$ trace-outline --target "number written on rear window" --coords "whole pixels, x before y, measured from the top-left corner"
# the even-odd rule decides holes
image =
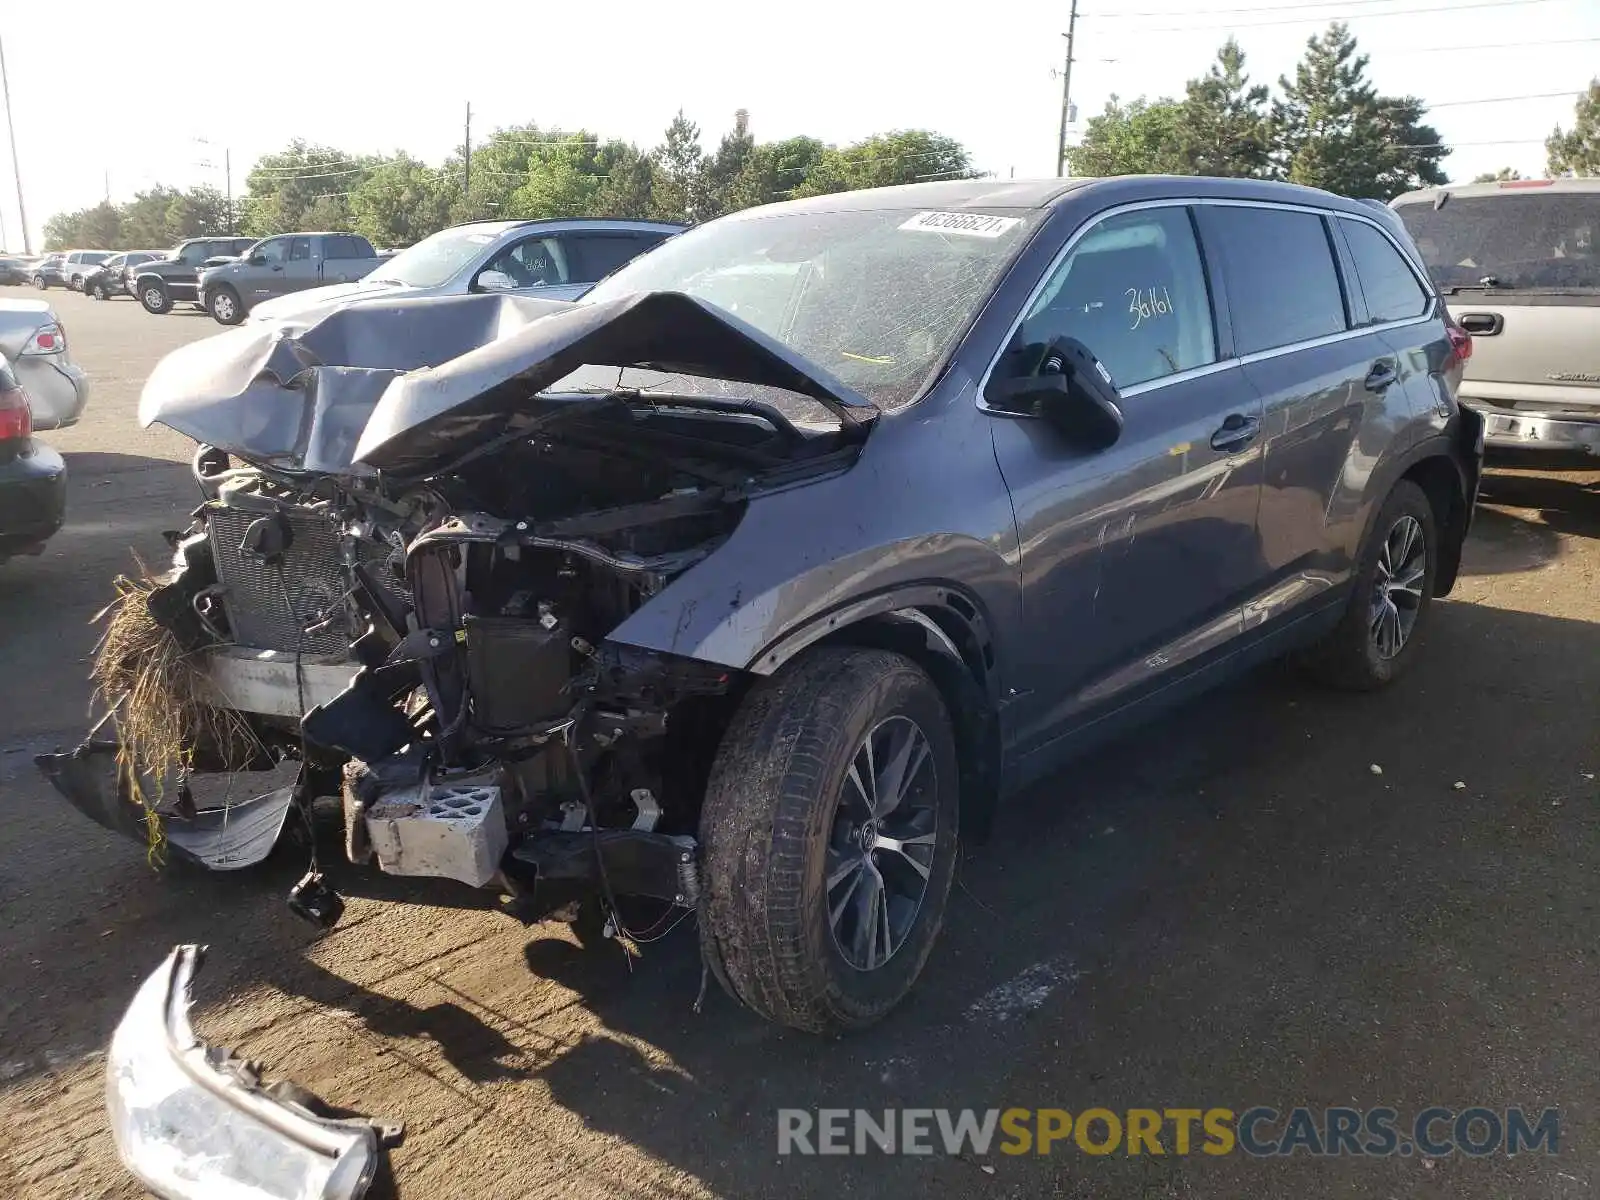
[[[1340,220],[1368,309],[1370,323],[1381,323],[1418,317],[1427,309],[1429,298],[1398,250],[1381,232],[1364,222]]]
[[[1207,204],[1200,209],[1207,244],[1218,252],[1226,273],[1228,297],[1237,353],[1250,354],[1340,332],[1348,327],[1343,296],[1323,220],[1317,214],[1276,209]]]

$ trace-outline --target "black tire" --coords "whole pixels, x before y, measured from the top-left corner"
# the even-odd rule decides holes
[[[36,274],[32,279],[32,285],[39,290],[48,290],[49,284],[47,279],[41,274]]]
[[[958,850],[959,793],[957,753],[950,720],[937,687],[915,663],[889,651],[828,648],[811,652],[750,692],[724,735],[708,784],[701,821],[704,881],[699,917],[703,951],[724,988],[768,1020],[811,1032],[839,1033],[872,1025],[903,1000],[919,977],[941,927]],[[926,747],[898,811],[880,813],[883,823],[913,821],[895,832],[908,847],[907,830],[932,843],[915,847],[920,865],[909,870],[910,854],[867,847],[877,821],[853,839],[850,814],[865,811],[864,792],[855,788],[850,775],[868,737],[910,736],[908,728],[921,732]],[[880,931],[891,926],[886,960],[868,970],[851,961],[829,914],[828,871],[841,867],[850,874],[834,892],[853,953],[870,960]],[[913,889],[924,868],[926,881],[908,917],[901,898],[900,918],[870,902],[892,884]],[[863,899],[873,915],[871,941],[856,938]],[[904,920],[896,943],[891,924]]]
[[[223,284],[213,289],[207,298],[205,307],[212,317],[220,324],[227,326],[237,325],[244,320],[245,312],[238,293],[231,286]]]
[[[108,301],[111,297],[110,291],[104,281],[97,281],[94,289],[96,298],[102,301]]]
[[[137,284],[139,301],[146,311],[156,315],[163,315],[171,311],[173,304],[172,298],[163,283],[156,281],[142,281]]]
[[[1413,661],[1430,612],[1439,557],[1436,518],[1428,496],[1410,480],[1399,481],[1381,508],[1362,551],[1349,603],[1338,626],[1301,657],[1301,663],[1317,681],[1343,690],[1368,691],[1384,687],[1405,672]],[[1398,586],[1415,569],[1414,558],[1397,564],[1391,561],[1401,550],[1397,538],[1408,522],[1414,523],[1424,556],[1414,601],[1409,591]],[[1410,614],[1398,651],[1387,652],[1379,633],[1380,592],[1387,592],[1396,600],[1393,620],[1384,629],[1398,629]],[[1397,565],[1402,569],[1392,577],[1391,568]]]

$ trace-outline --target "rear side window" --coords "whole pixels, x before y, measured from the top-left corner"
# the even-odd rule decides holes
[[[635,257],[656,245],[662,239],[660,235],[631,233],[627,234],[582,234],[566,239],[573,279],[579,282],[593,282],[605,277]]]
[[[1429,298],[1399,251],[1381,232],[1364,222],[1340,220],[1348,244],[1368,310],[1370,323],[1381,323],[1419,317],[1427,310]]]
[[[1344,331],[1348,327],[1342,291],[1323,219],[1314,213],[1255,207],[1208,205],[1201,208],[1208,245],[1213,242],[1226,271],[1228,297],[1237,354],[1250,354]]]
[[[371,251],[365,241],[353,235],[341,234],[324,237],[324,250],[326,259],[358,259],[370,257]]]
[[[1187,208],[1163,207],[1131,212],[1108,218],[1086,232],[1050,278],[1025,317],[1011,350],[1019,353],[1029,346],[1048,345],[1059,337],[1072,337],[1083,343],[1109,371],[1116,386],[1122,389],[1216,361],[1216,346],[1206,279]]]
[[[291,245],[289,257],[290,261],[302,261],[311,259],[311,240],[306,237],[296,237],[291,240]]]

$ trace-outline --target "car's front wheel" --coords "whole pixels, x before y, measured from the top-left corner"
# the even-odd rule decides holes
[[[812,1032],[833,1033],[864,1027],[882,1018],[912,990],[941,927],[957,855],[959,802],[957,753],[949,715],[933,681],[911,660],[885,651],[830,648],[811,652],[750,692],[725,734],[710,776],[701,822],[705,874],[700,913],[702,946],[722,983],[738,999],[770,1020]]]
[[[206,301],[207,308],[216,321],[224,325],[237,325],[244,317],[243,306],[237,293],[231,286],[221,285],[212,290]]]
[[[139,299],[144,308],[152,314],[161,315],[171,311],[173,303],[164,285],[158,282],[146,282],[139,285]]]
[[[1340,624],[1303,659],[1313,675],[1330,685],[1350,690],[1371,690],[1382,687],[1404,672],[1414,659],[1420,636],[1430,611],[1438,560],[1437,526],[1432,505],[1422,489],[1407,479],[1398,483],[1380,510],[1358,564],[1354,589]]]
[[[47,279],[41,274],[36,274],[32,279],[33,286],[39,290],[47,290],[49,285]]]

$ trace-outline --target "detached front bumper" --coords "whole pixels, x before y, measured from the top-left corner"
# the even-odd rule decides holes
[[[1506,412],[1489,409],[1478,409],[1485,419],[1486,443],[1490,448],[1544,450],[1600,456],[1600,416],[1591,419]]]
[[[123,1162],[148,1189],[166,1200],[355,1200],[364,1195],[378,1172],[381,1149],[399,1142],[404,1130],[333,1110],[291,1083],[264,1084],[257,1066],[199,1041],[190,1026],[191,982],[205,954],[201,946],[178,946],[140,988],[113,1036],[107,1063],[106,1095],[112,1133]]]

